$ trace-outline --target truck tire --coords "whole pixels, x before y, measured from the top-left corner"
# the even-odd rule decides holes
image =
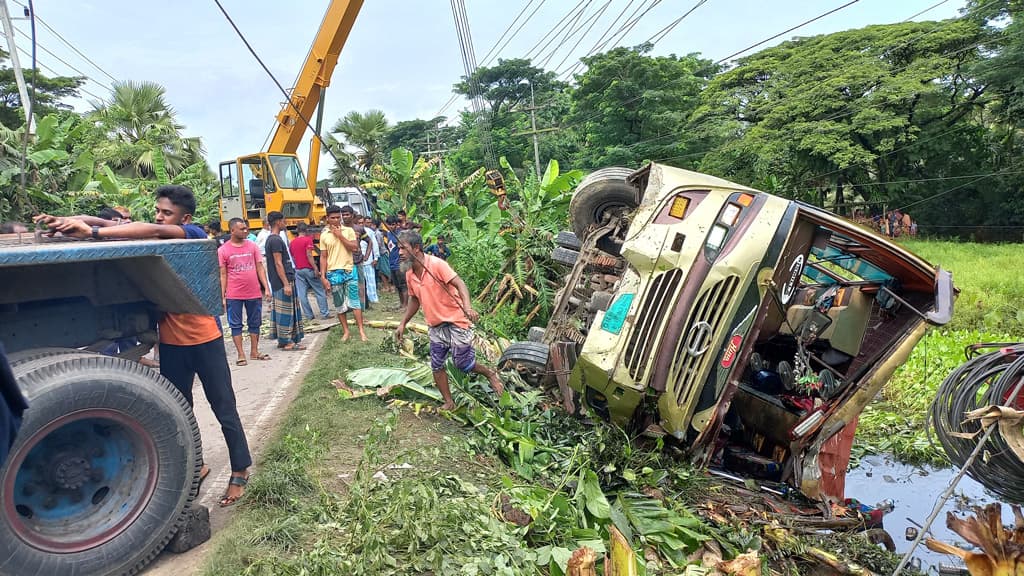
[[[575,251],[579,251],[581,247],[581,243],[577,235],[570,231],[559,231],[554,240],[555,245]]]
[[[25,353],[13,371],[29,406],[5,467],[0,470],[0,559],[0,574],[66,574],[76,576],[134,574],[158,555],[182,523],[197,492],[201,459],[200,433],[190,407],[173,385],[153,370],[128,360],[70,351],[29,359]]]
[[[50,363],[57,361],[53,358],[57,356],[80,357],[99,356],[99,354],[72,348],[47,347],[22,350],[8,355],[8,360],[13,370],[30,362],[46,359]]]
[[[579,252],[561,247],[555,247],[551,254],[551,259],[556,263],[571,268],[574,266],[579,256]]]
[[[537,342],[515,342],[504,350],[498,362],[500,370],[513,370],[519,373],[525,382],[533,386],[541,386],[547,374],[547,370],[549,351],[547,345]]]
[[[531,342],[542,342],[546,331],[545,327],[533,326],[528,330],[527,340]]]
[[[578,186],[570,202],[570,222],[577,238],[584,239],[591,226],[602,224],[607,214],[631,211],[637,207],[636,196],[633,186],[625,180],[634,170],[621,167],[611,167],[595,171],[586,177]],[[603,251],[618,255],[619,247],[609,238],[603,238],[597,244]]]

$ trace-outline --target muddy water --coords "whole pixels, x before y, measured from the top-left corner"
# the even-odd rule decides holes
[[[863,458],[859,467],[847,473],[845,495],[870,505],[883,500],[892,500],[895,504],[894,510],[885,517],[884,527],[894,539],[898,553],[903,554],[909,549],[912,542],[904,538],[907,527],[916,527],[911,520],[922,526],[930,514],[937,499],[957,473],[956,469],[937,469],[930,467],[917,467],[899,463],[880,456]],[[998,501],[977,482],[965,475],[929,531],[935,538],[964,548],[968,547],[959,536],[946,528],[946,512],[950,511],[961,516],[965,516],[971,507]],[[934,574],[940,565],[963,566],[958,558],[928,551],[922,543],[914,553],[914,557],[921,560],[922,568]],[[1012,524],[1013,518],[1009,506],[1003,506],[1003,523]]]

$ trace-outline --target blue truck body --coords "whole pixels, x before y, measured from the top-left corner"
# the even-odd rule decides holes
[[[155,341],[155,324],[160,313],[169,312],[218,315],[223,312],[215,240],[91,241],[57,240],[23,235],[0,236],[0,338],[9,352],[42,347],[85,348],[121,339],[136,338],[143,342]]]

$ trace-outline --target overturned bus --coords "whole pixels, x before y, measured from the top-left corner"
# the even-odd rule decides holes
[[[653,163],[637,172],[614,167],[594,172],[579,185],[570,208],[573,232],[559,233],[553,259],[571,267],[547,328],[531,331],[531,342],[517,342],[504,351],[500,364],[519,370],[527,380],[557,382],[569,410],[585,405],[590,413],[634,431],[666,434],[698,464],[718,466],[747,476],[788,483],[812,498],[842,502],[846,469],[859,415],[924,335],[927,326],[949,322],[956,292],[950,274],[876,234],[817,207],[765,193],[712,176]]]

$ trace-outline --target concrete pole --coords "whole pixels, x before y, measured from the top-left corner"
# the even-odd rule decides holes
[[[535,111],[536,113],[536,108],[534,96],[534,88],[532,82],[529,82],[531,94],[531,128],[533,132],[532,136],[533,142],[535,161],[536,176],[539,184],[541,178],[538,138]]]
[[[9,54],[14,72],[21,102],[23,107],[26,119],[26,130],[28,134],[34,134],[34,127],[32,123],[32,117],[31,102],[28,96],[27,86],[25,82],[15,42],[14,30],[6,2],[6,0],[0,0],[0,15],[9,50]]]

